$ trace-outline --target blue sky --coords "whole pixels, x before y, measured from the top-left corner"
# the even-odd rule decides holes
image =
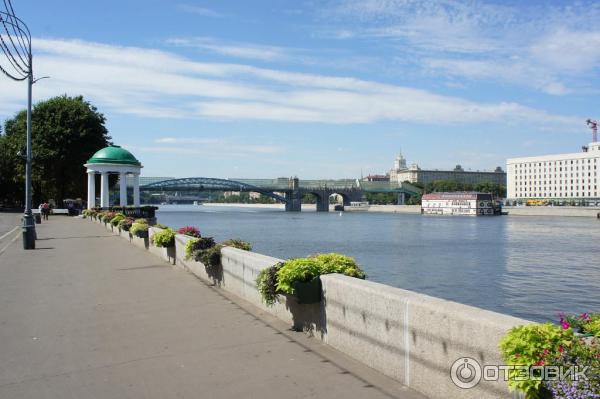
[[[51,75],[34,86],[34,101],[60,94],[82,95],[107,116],[109,129],[115,143],[129,147],[145,166],[145,176],[193,176],[262,178],[297,175],[301,178],[340,178],[387,171],[398,151],[424,168],[449,168],[458,163],[473,170],[490,169],[504,164],[507,157],[576,151],[592,137],[584,122],[588,118],[599,118],[600,5],[593,2],[349,0],[327,1],[105,1],[99,2],[58,0],[50,2],[14,0],[15,11],[28,23],[34,37],[34,59],[37,76]],[[1,78],[0,83],[0,121],[11,116],[26,104],[26,87]]]

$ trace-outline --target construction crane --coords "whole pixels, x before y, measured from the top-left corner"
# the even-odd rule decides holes
[[[598,122],[594,120],[588,119],[586,122],[592,131],[592,142],[597,142],[597,138]]]

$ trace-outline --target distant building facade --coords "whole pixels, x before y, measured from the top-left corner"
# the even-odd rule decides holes
[[[593,142],[584,148],[583,152],[507,159],[507,199],[512,200],[536,200],[536,199],[566,201],[577,200],[588,200],[594,202],[600,202],[600,180],[598,174],[598,167],[600,167],[600,142]]]
[[[375,174],[377,175],[369,175],[365,177],[362,178],[363,181],[370,182],[380,181],[385,182],[389,182],[390,180],[390,175],[379,175]]]
[[[452,170],[443,170],[421,169],[417,164],[413,163],[408,167],[405,159],[400,153],[394,163],[394,167],[390,172],[390,181],[400,183],[406,181],[413,183],[419,183],[426,185],[432,182],[440,180],[449,180],[464,183],[475,184],[487,182],[499,184],[503,185],[506,184],[506,174],[499,165],[494,171],[465,171],[459,164]]]

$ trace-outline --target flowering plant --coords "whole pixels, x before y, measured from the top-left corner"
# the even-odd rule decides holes
[[[593,335],[600,338],[600,313],[585,313],[578,315],[570,315],[566,316],[563,312],[559,314],[560,320],[559,322],[564,330],[570,328],[579,333]]]
[[[186,226],[179,229],[178,229],[177,233],[180,234],[198,238],[202,237],[200,232],[199,229],[196,228],[192,226]]]
[[[513,328],[501,339],[500,346],[505,364],[513,366],[523,366],[529,368],[531,377],[527,379],[519,378],[519,369],[509,371],[509,387],[525,393],[527,399],[541,397],[542,392],[550,394],[552,398],[561,399],[576,399],[593,398],[600,399],[600,337],[599,330],[600,318],[598,314],[589,314],[585,313],[577,316],[567,316],[560,314],[559,326],[551,323],[539,324],[532,324]],[[550,371],[550,367],[559,367],[561,371],[560,378],[544,379],[547,374],[543,369]],[[574,367],[587,370],[586,378],[579,378],[575,374],[561,373]]]

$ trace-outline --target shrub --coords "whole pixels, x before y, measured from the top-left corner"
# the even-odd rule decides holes
[[[119,221],[118,226],[121,230],[128,231],[129,231],[133,223],[133,219],[131,218],[124,218]]]
[[[314,255],[310,258],[318,262],[321,268],[321,274],[340,273],[348,276],[362,279],[366,279],[366,274],[359,267],[354,258],[336,253],[329,253],[327,254],[322,254]]]
[[[124,219],[125,219],[125,215],[118,213],[110,220],[111,225],[117,227],[120,221]]]
[[[277,273],[284,263],[278,263],[278,264],[262,270],[259,274],[256,280],[257,288],[262,298],[266,305],[271,306],[276,302],[278,297],[277,282]]]
[[[550,323],[545,324],[532,324],[513,328],[503,337],[499,345],[505,364],[510,365],[530,367],[556,363],[564,351],[573,344],[573,329],[565,329]],[[524,379],[519,377],[521,370],[517,368],[508,371],[508,384],[511,389],[520,391],[526,394],[526,398],[538,398],[542,383],[542,378],[532,378]]]
[[[161,231],[154,234],[151,239],[154,245],[158,247],[170,247],[174,246],[175,242],[175,233],[171,228],[166,228]]]
[[[217,267],[221,266],[221,249],[224,247],[220,244],[206,249],[200,250],[196,252],[196,259],[203,263],[205,267],[209,270],[214,271]]]
[[[320,254],[305,258],[292,259],[268,269],[262,270],[256,281],[258,289],[263,299],[267,305],[272,305],[276,302],[277,293],[286,293],[294,296],[294,285],[298,282],[308,282],[323,274],[340,273],[348,276],[363,279],[367,276],[353,258],[344,255],[333,253],[327,254]]]
[[[240,239],[230,239],[223,242],[222,245],[231,247],[247,251],[251,251],[253,249],[252,248],[251,244]]]
[[[148,224],[144,223],[138,223],[137,220],[132,223],[130,230],[129,230],[131,234],[136,236],[139,237],[143,237],[147,236],[148,228],[149,228]]]
[[[200,237],[202,238],[192,239],[187,242],[185,248],[185,255],[187,260],[193,258],[198,259],[197,252],[199,251],[208,249],[214,247],[216,243],[213,237]]]
[[[154,227],[162,229],[168,229],[169,227],[163,224],[157,223],[152,227]]]
[[[276,287],[278,291],[292,295],[295,293],[294,286],[295,282],[308,282],[321,274],[321,265],[316,260],[308,258],[300,258],[286,261],[282,267],[276,273],[277,282]]]
[[[116,214],[117,213],[108,211],[103,213],[102,221],[105,223],[109,223],[116,215]]]
[[[180,234],[193,237],[200,238],[201,236],[200,230],[196,228],[191,226],[186,226],[179,229],[178,229],[177,233]]]
[[[149,224],[149,221],[147,219],[143,218],[138,218],[140,219],[136,219],[135,218],[134,223],[145,224]]]

